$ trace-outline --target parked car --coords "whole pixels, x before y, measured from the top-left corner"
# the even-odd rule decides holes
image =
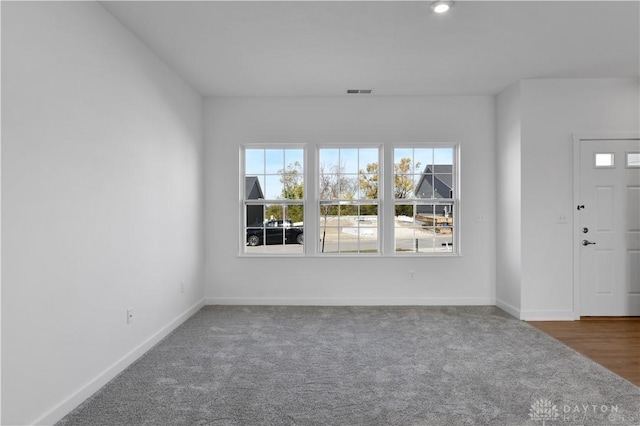
[[[247,228],[246,235],[247,245],[251,246],[255,246],[263,244],[272,244],[287,244],[292,243],[303,244],[304,240],[303,232],[303,228],[294,226],[290,220],[268,220],[262,224],[258,224]]]

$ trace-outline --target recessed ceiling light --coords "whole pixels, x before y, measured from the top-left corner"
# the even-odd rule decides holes
[[[443,0],[437,0],[432,3],[430,7],[436,13],[445,13],[451,9],[452,6],[453,8],[454,3],[453,1]]]

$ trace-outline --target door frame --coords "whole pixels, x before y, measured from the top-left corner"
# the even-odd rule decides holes
[[[580,242],[582,237],[579,224],[579,212],[576,208],[580,202],[580,152],[581,142],[586,141],[601,140],[624,141],[640,139],[640,133],[590,133],[588,134],[572,134],[572,138],[573,144],[572,149],[573,159],[572,166],[573,170],[572,225],[572,247],[573,269],[572,279],[573,283],[573,312],[575,320],[580,320],[581,314],[581,286],[580,273],[581,269]]]

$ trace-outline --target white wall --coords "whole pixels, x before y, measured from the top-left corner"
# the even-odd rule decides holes
[[[395,97],[326,98],[209,98],[205,104],[206,138],[205,152],[206,252],[206,295],[208,303],[374,304],[493,304],[495,300],[495,146],[493,97]],[[239,258],[239,150],[242,143],[326,143],[460,142],[461,147],[461,208],[462,256],[447,258],[338,258],[334,257],[276,258]],[[408,270],[415,270],[415,281],[408,280]],[[481,224],[474,221],[478,214],[486,218]]]
[[[637,133],[640,128],[640,86],[637,79],[587,79],[583,80],[525,80],[521,82],[522,158],[522,319],[574,319],[573,299],[572,252],[574,248],[571,222],[574,206],[572,202],[572,134]],[[556,223],[559,214],[567,215],[570,221],[565,224]]]
[[[497,167],[497,227],[496,258],[497,262],[496,273],[496,304],[518,318],[521,307],[521,247],[522,243],[521,228],[521,110],[520,106],[521,98],[520,83],[516,83],[505,90],[496,97],[496,111],[497,123],[496,127],[497,139],[496,159]]]
[[[2,425],[52,423],[85,398],[199,306],[203,298],[202,110],[202,99],[95,2],[2,2],[2,374]],[[134,323],[126,326],[126,308],[135,308]]]

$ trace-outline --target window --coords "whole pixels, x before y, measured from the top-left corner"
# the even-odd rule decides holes
[[[394,206],[395,210],[394,225],[395,252],[399,254],[406,253],[426,253],[453,252],[458,250],[454,246],[456,228],[454,218],[457,213],[456,186],[455,151],[454,147],[439,147],[435,148],[419,147],[394,148]]]
[[[640,152],[627,152],[626,154],[627,158],[626,167],[631,168],[635,168],[640,167]]]
[[[256,145],[247,145],[241,149],[240,192],[240,254],[248,256],[426,256],[459,254],[459,148],[456,144],[362,145],[320,146],[309,149],[299,145]]]
[[[598,168],[610,168],[614,167],[614,153],[596,153],[595,156],[595,167]]]
[[[319,236],[318,253],[376,253],[380,251],[378,234],[379,200],[378,190],[379,174],[379,148],[320,148],[318,154]]]
[[[244,215],[243,240],[244,253],[257,254],[303,254],[304,247],[304,150],[300,148],[246,148],[244,152],[244,178],[242,183],[244,187],[243,204]]]

